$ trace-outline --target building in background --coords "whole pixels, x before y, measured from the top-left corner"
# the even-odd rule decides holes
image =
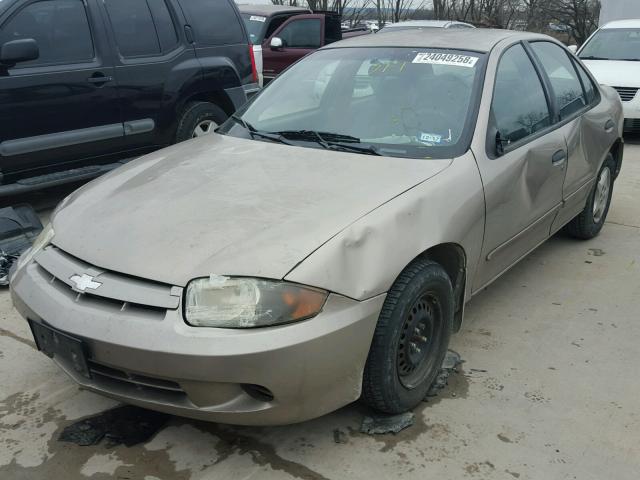
[[[610,21],[640,18],[640,1],[636,0],[601,0],[600,22],[598,23],[602,26]]]

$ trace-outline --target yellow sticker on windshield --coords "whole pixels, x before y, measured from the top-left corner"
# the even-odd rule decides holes
[[[415,63],[455,66],[467,67],[471,68],[474,67],[478,60],[478,57],[465,55],[431,52],[426,52],[422,53],[418,53],[411,63]]]

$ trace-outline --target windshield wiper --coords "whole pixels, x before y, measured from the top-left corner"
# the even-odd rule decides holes
[[[306,141],[311,141],[317,143],[326,149],[348,151],[359,153],[374,155],[381,155],[375,146],[368,144],[356,145],[361,143],[360,139],[353,136],[327,132],[321,132],[310,130],[293,130],[277,132],[285,138],[294,138]]]
[[[594,56],[580,56],[579,58],[582,60],[610,60],[609,58]]]
[[[249,133],[252,138],[258,137],[270,140],[274,142],[281,143],[287,145],[293,145],[286,141],[283,136],[278,133],[267,132],[259,131],[248,122],[236,114],[232,114],[231,118],[244,127]]]

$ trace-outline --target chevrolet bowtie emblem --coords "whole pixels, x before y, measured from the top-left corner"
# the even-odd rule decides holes
[[[103,284],[100,282],[94,281],[94,277],[86,274],[80,275],[76,274],[70,277],[70,281],[76,285],[76,289],[81,292],[85,292],[88,289],[95,290]]]

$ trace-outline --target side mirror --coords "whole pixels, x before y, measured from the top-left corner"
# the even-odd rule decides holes
[[[578,49],[577,45],[572,45],[568,46],[569,51],[570,51],[575,54],[576,53]]]
[[[502,136],[499,130],[497,133],[496,131],[495,142],[495,152],[498,157],[504,155],[505,149],[505,147],[509,145],[511,142],[507,139],[503,137]]]
[[[270,42],[270,48],[274,50],[277,50],[282,48],[283,46],[283,42],[281,38],[277,37],[273,37]]]
[[[35,39],[20,39],[4,43],[0,48],[0,64],[11,67],[18,63],[33,60],[39,58],[39,48]]]

